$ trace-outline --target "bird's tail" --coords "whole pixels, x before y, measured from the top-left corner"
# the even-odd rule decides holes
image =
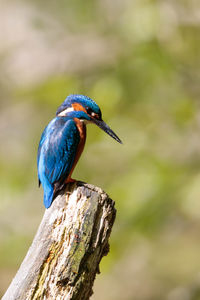
[[[49,208],[51,205],[53,200],[54,194],[54,190],[52,186],[50,185],[49,184],[48,188],[45,189],[44,194],[44,204],[46,208]]]

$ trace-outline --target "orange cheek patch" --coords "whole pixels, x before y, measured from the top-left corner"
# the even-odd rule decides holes
[[[81,104],[77,103],[73,103],[72,106],[75,111],[85,111],[83,112],[87,113],[85,109]]]

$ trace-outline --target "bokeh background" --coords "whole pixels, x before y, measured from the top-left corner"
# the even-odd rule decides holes
[[[196,300],[200,298],[200,96],[200,2],[196,0],[90,0],[63,1],[2,0],[0,4],[0,206],[0,295],[4,293],[28,250],[44,212],[42,200],[43,195],[37,184],[36,156],[38,143],[43,129],[54,116],[57,108],[69,93],[81,93],[92,97],[102,108],[104,119],[125,143],[121,146],[94,126],[89,126],[87,145],[73,177],[102,187],[116,203],[117,217],[111,237],[111,252],[101,263],[101,275],[97,275],[92,300]]]

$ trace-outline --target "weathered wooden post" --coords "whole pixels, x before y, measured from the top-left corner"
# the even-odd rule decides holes
[[[46,210],[44,216],[37,233],[27,254],[16,275],[2,299],[5,300],[14,300],[18,299],[22,300],[45,299],[60,299],[86,300],[90,298],[95,277],[99,270],[99,265],[101,258],[109,252],[109,245],[108,241],[115,218],[116,211],[114,207],[114,202],[99,188],[79,182],[68,185],[67,190],[56,198],[50,208]]]

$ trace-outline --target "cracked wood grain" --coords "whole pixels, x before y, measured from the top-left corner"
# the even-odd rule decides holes
[[[85,300],[89,299],[92,294],[92,289],[96,273],[99,273],[99,265],[101,258],[109,252],[109,246],[108,241],[114,221],[116,212],[113,201],[99,188],[79,182],[75,184],[68,185],[66,192],[56,198],[50,208],[46,210],[42,221],[31,246],[20,268],[4,296],[1,300],[25,300],[48,299]]]

